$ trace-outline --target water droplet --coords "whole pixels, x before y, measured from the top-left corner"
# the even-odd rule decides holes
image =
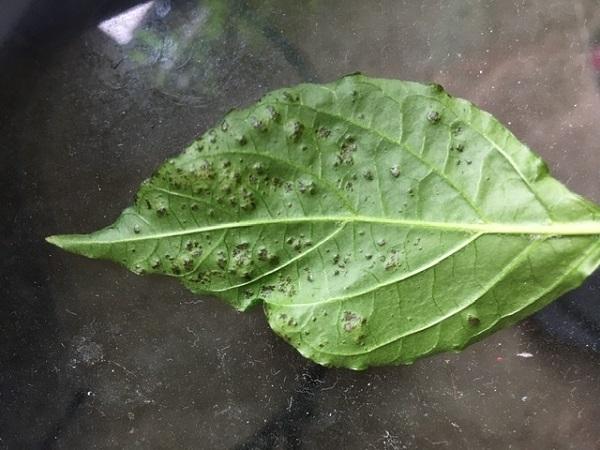
[[[371,170],[367,170],[363,172],[363,176],[365,180],[370,181],[372,181],[374,178],[373,172]]]
[[[136,234],[140,233],[141,229],[140,225],[139,224],[135,224],[133,228],[134,233]]]
[[[395,165],[390,168],[390,174],[394,177],[396,178],[399,177],[400,173],[400,169],[398,165]]]
[[[452,149],[460,153],[462,153],[464,150],[464,144],[460,143],[458,143],[454,145],[453,144]]]
[[[228,130],[228,123],[225,121],[223,121],[221,125],[222,132],[223,130],[224,132]]]
[[[378,246],[382,246],[386,245],[386,243],[385,239],[380,239],[376,242]]]
[[[247,143],[247,140],[245,136],[243,135],[239,135],[241,136],[236,137],[236,140],[241,147]]]

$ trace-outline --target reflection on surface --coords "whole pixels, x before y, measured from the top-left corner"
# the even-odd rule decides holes
[[[155,5],[150,10],[149,2],[101,23],[116,23],[114,31],[125,31],[120,43],[125,44],[122,50],[112,55],[122,77],[130,76],[143,79],[158,94],[181,106],[190,106],[198,108],[219,107],[213,103],[233,91],[250,91],[271,84],[279,77],[296,81],[315,79],[316,74],[304,52],[284,33],[279,25],[273,24],[270,16],[277,2],[265,2],[252,6],[237,0],[218,0],[183,2],[174,8],[163,0],[151,2]],[[309,5],[309,10],[315,9]]]
[[[105,20],[98,25],[98,28],[109,36],[119,44],[122,45],[129,43],[133,38],[135,30],[140,24],[154,3],[154,1],[149,1],[128,10],[109,19]]]

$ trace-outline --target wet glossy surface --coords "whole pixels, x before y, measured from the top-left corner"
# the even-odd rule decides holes
[[[138,185],[156,166],[214,123],[230,108],[251,103],[269,90],[305,80],[326,81],[357,70],[375,76],[437,82],[493,113],[548,161],[554,175],[574,190],[600,203],[600,62],[600,17],[593,1],[496,2],[474,1],[414,1],[256,2],[160,2],[142,4],[125,16],[119,2],[93,2],[95,7],[28,10],[26,2],[12,4],[0,22],[2,43],[0,80],[1,234],[0,448],[329,448],[586,449],[600,449],[600,274],[525,323],[495,335],[459,354],[444,354],[404,367],[355,372],[325,369],[308,362],[270,331],[260,310],[241,315],[215,299],[196,298],[172,280],[156,277],[138,277],[116,266],[63,253],[42,242],[47,234],[93,230],[111,222],[130,201]]]

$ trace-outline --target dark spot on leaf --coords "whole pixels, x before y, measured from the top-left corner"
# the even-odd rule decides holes
[[[459,121],[458,121],[451,123],[451,133],[456,136],[462,133],[464,128],[463,123]]]
[[[251,126],[255,129],[259,131],[266,131],[267,128],[263,121],[259,120],[255,116],[251,116],[249,120],[250,120]]]
[[[294,95],[291,93],[287,91],[284,91],[283,94],[284,99],[290,102],[295,102],[299,101],[299,97],[298,95]]]
[[[279,120],[280,116],[279,112],[271,105],[270,105],[268,106],[267,107],[267,111],[269,114],[270,120],[274,121],[275,122]]]
[[[298,141],[302,135],[304,129],[304,125],[300,122],[298,121],[291,121],[286,126],[289,138],[294,142]]]
[[[342,316],[343,328],[345,332],[351,332],[362,325],[362,317],[355,313],[350,311],[345,311]]]
[[[479,318],[473,315],[468,315],[468,318],[467,318],[469,325],[475,327],[479,326],[481,321],[480,320]]]
[[[330,130],[322,126],[316,130],[316,132],[317,136],[322,139],[324,139],[330,136],[331,132]]]
[[[435,124],[436,124],[441,120],[441,116],[439,112],[437,111],[431,111],[427,113],[427,119],[430,123]]]
[[[431,83],[430,86],[433,92],[436,93],[440,93],[444,92],[444,89],[442,85],[435,83]]]

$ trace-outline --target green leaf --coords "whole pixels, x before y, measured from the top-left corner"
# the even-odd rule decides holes
[[[224,121],[163,166],[141,186],[133,206],[126,209],[113,225],[91,234],[49,237],[49,242],[81,255],[117,261],[137,273],[162,273],[178,278],[193,292],[218,296],[240,311],[261,302],[271,327],[305,356],[323,365],[363,369],[369,366],[412,363],[416,358],[442,351],[457,350],[540,309],[566,291],[579,285],[600,263],[600,209],[551,178],[544,163],[491,116],[466,101],[449,96],[441,87],[354,75],[326,85],[304,84],[270,93],[251,108],[229,113]]]

